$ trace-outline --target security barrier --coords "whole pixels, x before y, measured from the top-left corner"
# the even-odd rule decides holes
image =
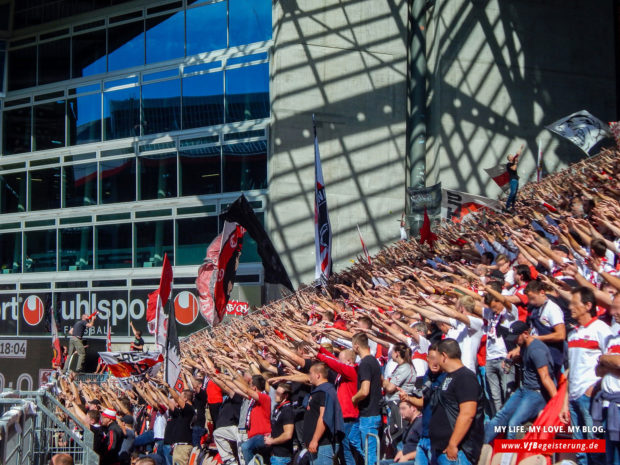
[[[76,465],[98,465],[99,457],[93,450],[93,433],[82,425],[75,416],[56,400],[50,392],[50,386],[34,392],[20,391],[11,391],[0,394],[0,463],[8,465],[46,465],[54,454],[65,453],[72,456]]]

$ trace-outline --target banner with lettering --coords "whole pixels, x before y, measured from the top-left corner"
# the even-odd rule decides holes
[[[411,214],[416,214],[423,215],[425,208],[429,216],[434,217],[440,214],[442,195],[441,183],[434,184],[436,185],[417,189],[409,188],[406,190],[409,197],[411,210]]]
[[[244,316],[249,313],[250,307],[248,303],[246,302],[237,301],[233,300],[229,300],[226,309],[226,314],[233,316]]]
[[[501,211],[501,202],[485,197],[452,190],[442,189],[441,206],[441,218],[457,223],[469,221],[486,211]]]

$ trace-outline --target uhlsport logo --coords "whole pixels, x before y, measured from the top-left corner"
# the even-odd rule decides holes
[[[176,321],[183,325],[191,325],[196,319],[199,312],[199,304],[197,298],[190,292],[186,291],[182,291],[175,297],[174,301],[175,315]]]
[[[35,296],[29,296],[24,302],[22,307],[23,315],[25,322],[31,326],[35,326],[39,324],[42,320],[44,315],[44,305],[42,301],[39,297]]]

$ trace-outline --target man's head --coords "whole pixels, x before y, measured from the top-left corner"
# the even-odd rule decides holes
[[[571,316],[580,323],[584,320],[589,321],[590,318],[596,316],[596,299],[594,293],[590,288],[582,286],[576,288],[571,291],[571,298],[569,307],[571,312]]]
[[[142,331],[138,330],[136,330],[135,334],[137,338],[140,338],[142,335]]]
[[[439,364],[444,371],[449,371],[456,361],[460,362],[461,356],[461,351],[459,346],[456,340],[448,338],[441,341],[438,345],[439,360]]]
[[[97,410],[90,410],[86,412],[86,415],[88,419],[89,425],[96,425],[100,423],[101,415],[99,411]]]
[[[309,372],[310,381],[313,386],[318,386],[322,384],[327,381],[328,372],[328,368],[326,364],[322,362],[317,362],[312,365]]]
[[[101,414],[101,423],[103,426],[107,426],[114,422],[115,422],[116,418],[117,415],[115,410],[105,408]]]
[[[280,403],[290,399],[292,391],[291,385],[286,383],[281,383],[277,386],[275,399],[277,403]]]
[[[185,402],[189,402],[190,404],[193,400],[193,398],[194,394],[192,390],[187,389],[182,391],[182,396]]]
[[[264,378],[260,375],[254,375],[253,377],[252,375],[251,385],[253,389],[257,392],[263,392],[265,389],[266,383]]]
[[[516,280],[520,285],[529,283],[532,279],[531,276],[531,272],[529,266],[524,264],[520,264],[515,267],[515,276]]]
[[[310,345],[305,341],[299,341],[294,343],[294,347],[296,354],[303,357],[309,353]]]
[[[399,409],[402,419],[410,422],[414,420],[419,414],[419,410],[414,406],[408,402],[402,400],[399,405]]]
[[[125,415],[120,419],[119,423],[120,425],[124,430],[129,429],[129,430],[133,428],[134,422],[134,418],[130,415]]]
[[[517,345],[522,346],[526,344],[527,338],[530,333],[530,328],[526,323],[519,320],[512,323],[509,329],[510,337],[515,341]]]
[[[101,409],[101,402],[97,399],[93,399],[85,404],[88,410],[93,410],[100,411]]]
[[[138,458],[134,465],[156,465],[156,461],[152,458],[148,457],[140,457],[142,458]]]
[[[474,312],[475,306],[475,302],[474,298],[468,295],[464,295],[459,298],[456,306],[456,310],[462,313],[465,311],[470,314]]]
[[[72,456],[64,453],[62,454],[56,454],[52,457],[50,461],[51,465],[73,465],[74,463]]]
[[[604,258],[607,250],[607,247],[605,241],[601,239],[597,238],[593,239],[592,239],[590,246],[591,254],[592,255],[598,258]]]
[[[504,274],[508,272],[510,268],[510,261],[507,257],[507,256],[503,254],[499,254],[496,258],[495,260],[499,271]]]
[[[570,206],[571,213],[572,215],[580,218],[584,216],[584,212],[583,203],[580,197],[579,196],[575,196],[572,200]]]
[[[84,314],[84,315],[81,316],[81,320],[85,320],[83,321],[89,320],[89,315]]]
[[[484,265],[490,265],[493,263],[494,259],[494,254],[488,251],[485,251],[481,256],[481,263]]]
[[[439,363],[440,355],[438,351],[438,343],[434,343],[429,346],[427,357],[427,361],[429,370],[434,374],[441,372],[441,367]]]
[[[197,378],[198,377],[193,377],[192,380],[192,386],[194,390],[194,391],[199,392],[202,387],[203,383],[203,379]]]
[[[355,365],[356,356],[356,352],[351,349],[345,349],[347,350],[343,350],[339,353],[338,360],[342,363],[351,366]]]
[[[356,333],[352,339],[352,347],[356,354],[360,356],[360,353],[364,353],[369,350],[368,339],[367,335],[364,333]]]
[[[371,318],[367,316],[362,316],[358,319],[358,323],[361,328],[367,329],[371,329],[373,324]]]
[[[495,314],[499,314],[503,311],[504,307],[503,303],[499,300],[492,294],[491,293],[487,293],[484,297],[484,302],[487,307],[491,309],[491,311]]]
[[[543,306],[547,299],[546,292],[544,285],[541,282],[537,281],[530,281],[525,288],[524,292],[528,298],[528,302],[535,307]]]

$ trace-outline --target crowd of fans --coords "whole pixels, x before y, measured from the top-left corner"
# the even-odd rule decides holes
[[[139,457],[163,465],[186,465],[200,463],[206,455],[226,465],[249,465],[254,459],[273,464],[349,465],[370,464],[478,464],[483,444],[492,444],[505,430],[507,439],[518,437],[516,427],[534,420],[564,382],[568,383],[560,420],[580,427],[571,434],[574,439],[606,439],[606,454],[577,454],[579,464],[620,463],[620,191],[618,153],[608,151],[521,189],[513,212],[483,213],[467,223],[441,225],[432,248],[410,239],[380,250],[369,265],[365,260],[335,275],[325,287],[304,289],[283,300],[265,306],[247,317],[192,335],[182,343],[184,391],[178,392],[157,378],[134,384],[131,390],[121,390],[110,382],[99,385],[74,382],[72,375],[59,380],[59,397],[93,433],[102,464],[128,464]]]

